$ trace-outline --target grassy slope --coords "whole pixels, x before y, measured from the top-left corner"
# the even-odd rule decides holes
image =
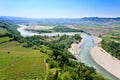
[[[112,40],[120,43],[120,30],[114,30],[110,32],[109,32],[107,36],[108,38]]]
[[[5,34],[9,32],[5,29],[0,27],[0,35],[4,35]]]
[[[8,41],[12,39],[13,38],[11,38],[7,36],[5,37],[1,37],[0,39],[0,43]]]
[[[4,35],[5,34],[9,32],[5,29],[0,27],[0,35]]]
[[[114,41],[120,43],[120,30],[118,29],[119,30],[114,30],[110,32],[109,32],[105,35],[102,36],[102,38],[108,42],[110,41]]]
[[[13,80],[18,79],[16,80],[27,79],[34,79],[39,78],[37,79],[43,80],[45,77],[45,70],[44,55],[42,54],[37,50],[33,50],[29,48],[23,48],[18,42],[14,41],[10,42],[8,42],[1,44],[0,45],[0,80],[6,79],[7,80]],[[9,54],[7,53],[10,52]]]

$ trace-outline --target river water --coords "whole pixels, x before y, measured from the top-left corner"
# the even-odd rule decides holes
[[[101,73],[104,77],[109,78],[111,80],[118,80],[118,79],[106,71],[100,66],[97,64],[96,63],[92,58],[90,54],[89,53],[90,49],[95,46],[95,45],[91,36],[87,34],[83,33],[81,34],[83,34],[87,37],[86,38],[84,42],[80,48],[81,48],[81,50],[79,54],[78,55],[80,58],[82,63],[83,63],[88,66],[94,67],[95,68],[97,72]]]
[[[81,50],[79,54],[77,55],[81,62],[88,66],[94,67],[95,68],[97,72],[101,73],[104,77],[109,78],[111,80],[118,80],[118,79],[106,71],[101,67],[97,64],[95,62],[91,57],[91,55],[89,53],[90,49],[95,46],[95,45],[91,36],[85,33],[80,33],[83,34],[87,37],[86,38],[83,44],[82,45],[81,47],[80,45]],[[67,34],[65,35],[70,35],[79,34],[74,32],[73,33],[69,32],[71,33],[45,33],[41,34],[28,31],[27,31],[24,29],[28,26],[21,25],[20,26],[17,30],[21,33],[22,36],[28,36],[39,35],[54,36],[58,35],[62,35]]]
[[[29,26],[22,25],[19,25],[20,27],[16,29],[20,32],[21,35],[25,37],[28,36],[41,35],[45,36],[43,35],[50,36],[55,36],[60,35],[58,36],[65,35],[69,35],[80,34],[80,32],[61,32],[47,33],[43,33],[41,34],[29,31],[24,30]]]

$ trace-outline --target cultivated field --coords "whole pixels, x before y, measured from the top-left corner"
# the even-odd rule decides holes
[[[107,41],[111,40],[112,41],[119,42],[120,44],[120,29],[116,30],[114,30],[110,32],[103,36],[107,39],[109,40]]]
[[[0,27],[0,35],[4,35],[5,34],[9,32],[5,29]]]
[[[15,41],[10,41],[12,42],[8,42],[0,44],[0,80],[44,80],[46,75],[46,72],[44,60],[44,54],[40,53],[40,51],[31,49],[29,48],[23,48],[19,43]]]
[[[7,36],[3,37],[0,38],[0,43],[2,43],[10,40],[13,39]]]

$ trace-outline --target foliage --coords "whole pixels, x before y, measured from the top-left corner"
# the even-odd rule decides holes
[[[0,27],[0,36],[6,35],[8,32],[6,29]]]
[[[116,57],[116,58],[120,59],[120,43],[118,42],[113,41],[108,38],[106,39],[107,38],[103,38],[102,43],[102,47],[107,51],[110,53],[112,53],[110,54]]]
[[[14,38],[12,39],[20,42],[23,42],[22,37],[21,37],[19,32],[18,32],[16,28],[19,26],[15,25],[5,22],[0,22],[0,28],[5,30],[2,31],[4,31],[4,35],[3,32],[1,36],[0,34],[1,38],[3,36],[4,37],[5,36],[9,36],[10,38]],[[5,32],[6,30],[6,34]]]
[[[106,35],[105,37],[104,35],[100,37],[103,39],[102,42],[102,47],[113,56],[119,59],[120,59],[120,31],[118,28],[117,30],[113,30],[110,32],[106,34]]]
[[[25,38],[25,42],[29,45],[28,47],[36,46],[39,47],[40,51],[44,53],[48,56],[46,60],[46,61],[49,65],[49,69],[48,73],[47,80],[94,80],[92,79],[101,80],[106,80],[106,79],[102,77],[103,76],[97,74],[94,68],[85,66],[83,63],[80,63],[73,60],[71,60],[76,58],[68,52],[68,49],[72,43],[78,42],[81,41],[81,38],[79,34],[77,34],[72,36],[65,35],[61,36],[49,37],[37,36],[27,37]]]
[[[1,43],[12,40],[10,37],[1,37],[0,39],[0,43]]]
[[[56,26],[52,29],[42,30],[36,30],[30,29],[26,29],[27,31],[31,31],[41,33],[46,33],[59,32],[83,32],[83,30],[76,29],[72,29],[66,26],[64,26],[58,25],[60,26]]]
[[[71,36],[66,35],[60,36],[49,37],[45,36],[38,36],[26,37],[24,38],[20,36],[19,31],[18,33],[14,25],[3,22],[0,22],[0,27],[6,29],[8,32],[8,34],[1,37],[7,37],[5,36],[12,38],[12,39],[20,42],[24,42],[22,45],[27,48],[25,48],[21,47],[20,43],[17,42],[17,43],[13,41],[0,44],[0,50],[1,48],[0,55],[1,55],[0,58],[0,79],[12,79],[10,80],[17,79],[45,79],[45,63],[43,62],[47,62],[49,66],[48,74],[46,79],[49,80],[94,80],[92,79],[101,80],[107,80],[97,73],[96,72],[94,68],[86,66],[82,63],[74,61],[75,57],[71,54],[68,52],[68,48],[70,47],[72,43],[79,43],[77,42],[81,41],[81,37],[78,34]],[[58,27],[53,29],[56,31],[61,31],[65,32],[72,31],[70,32],[78,31],[79,33],[79,30],[76,30],[68,28],[65,26],[60,26]],[[46,61],[44,61],[44,55],[46,55]],[[41,52],[45,54],[40,54],[38,50]],[[37,50],[33,50],[29,48],[37,49]],[[8,50],[7,52],[5,51]]]

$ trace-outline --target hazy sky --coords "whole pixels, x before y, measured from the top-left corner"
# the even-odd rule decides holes
[[[0,0],[0,16],[14,16],[25,17],[42,18],[71,18],[88,17],[117,17],[119,16],[120,18],[120,0]]]

